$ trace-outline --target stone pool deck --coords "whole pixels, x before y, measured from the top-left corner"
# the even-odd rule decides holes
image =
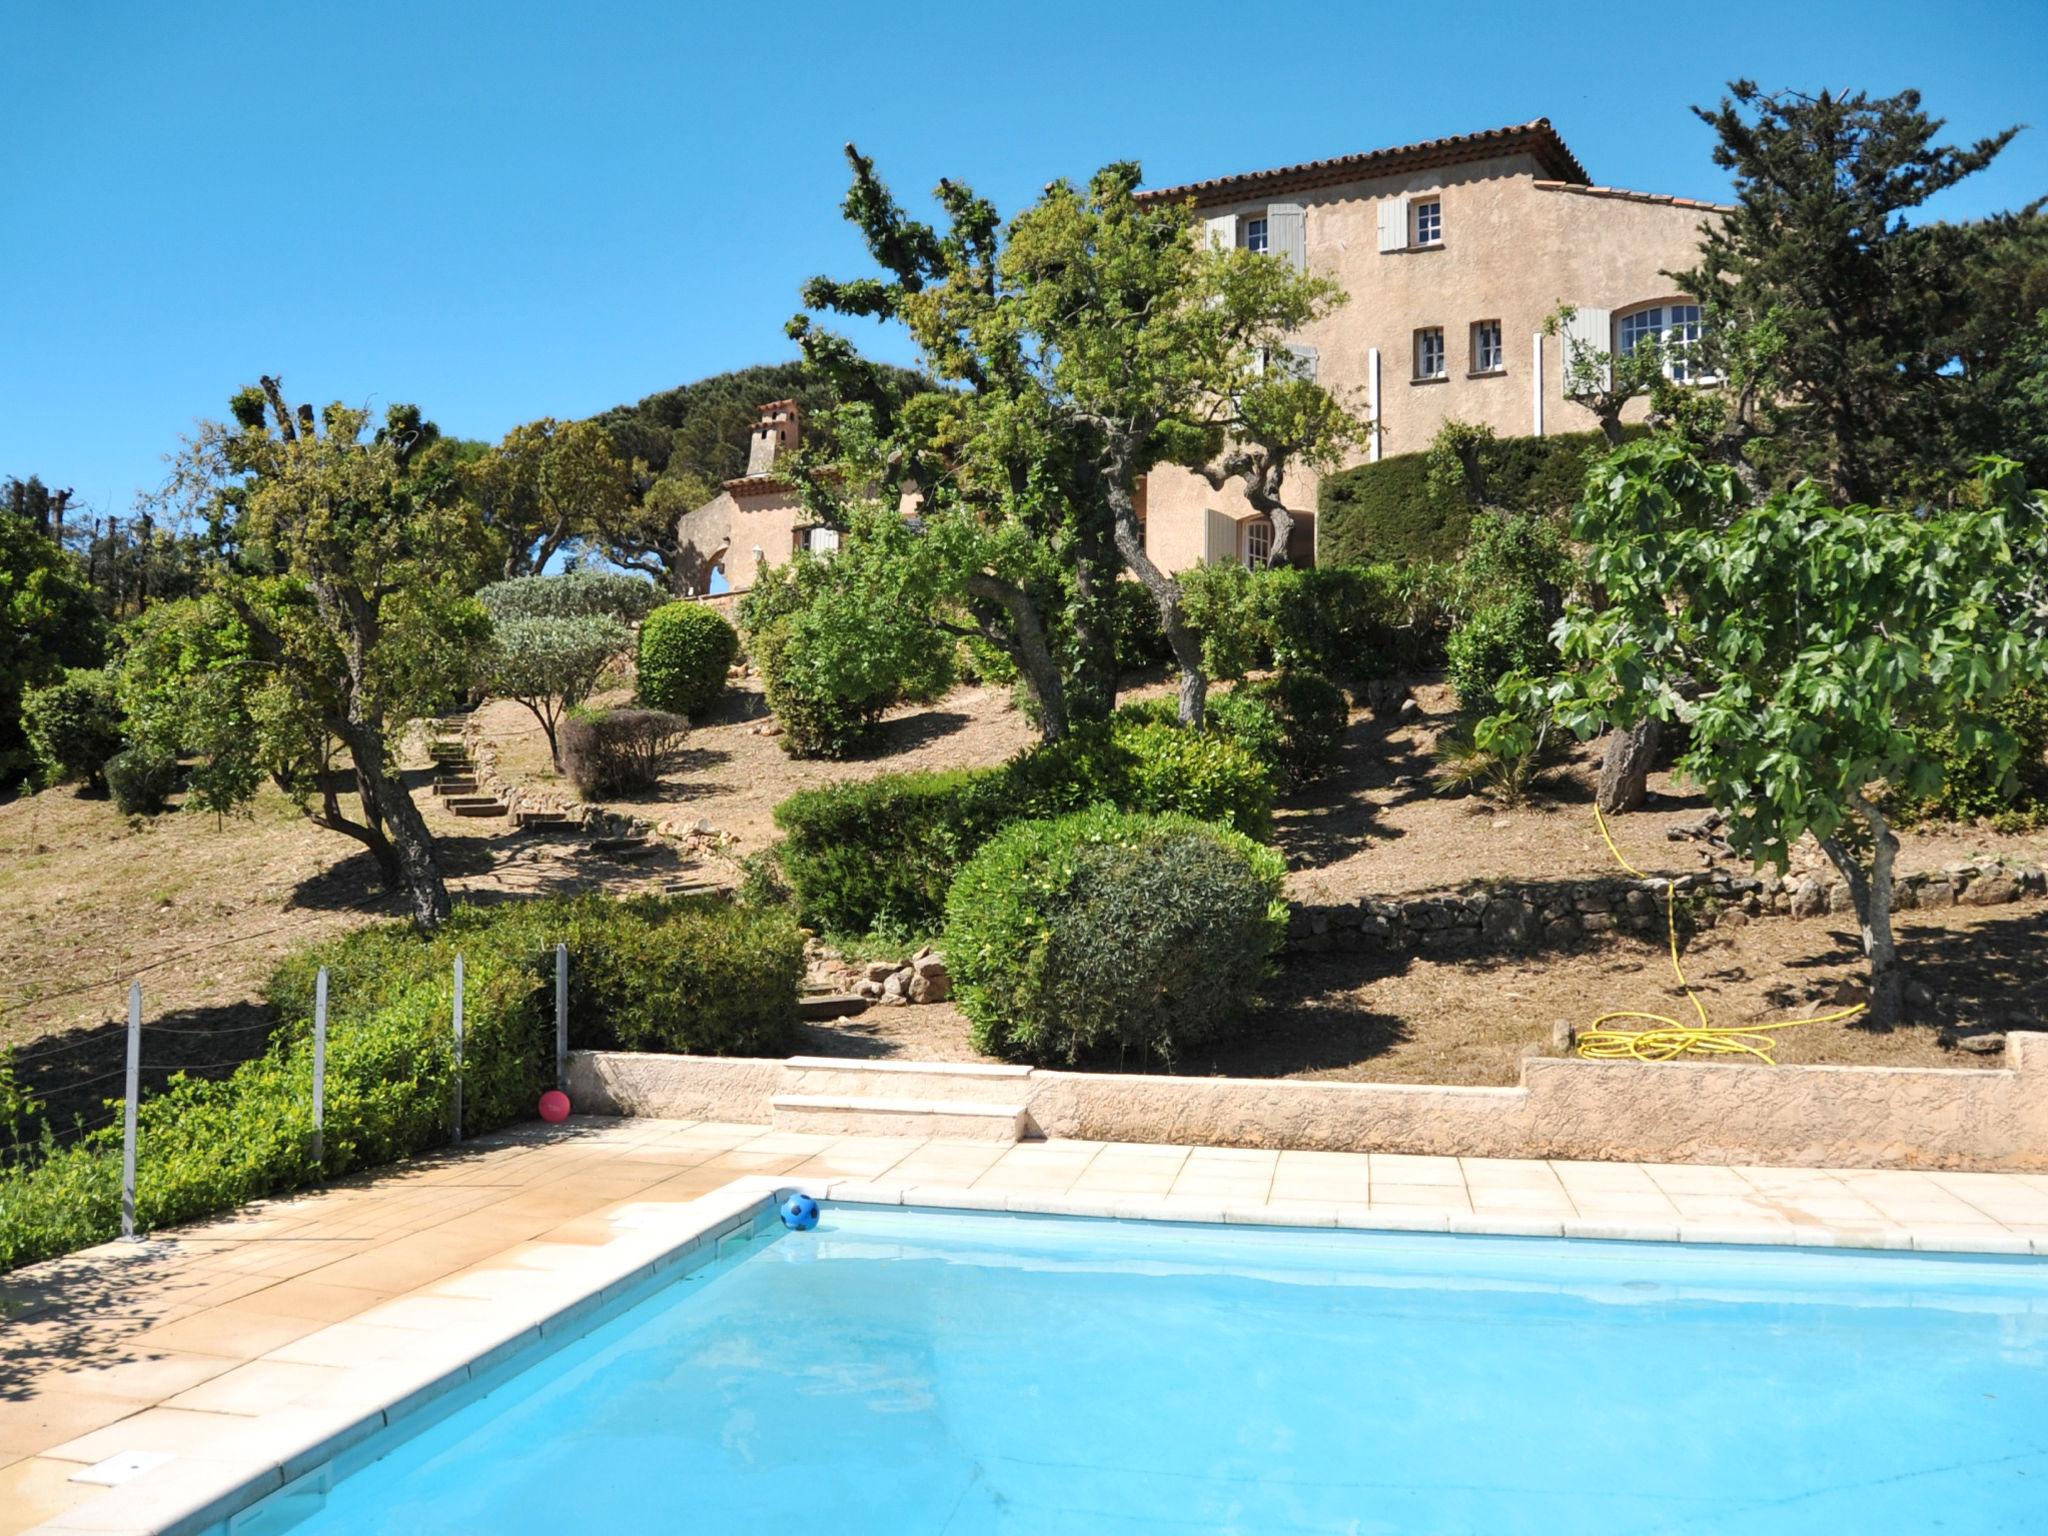
[[[189,1509],[229,1468],[269,1455],[277,1483],[291,1474],[293,1454],[350,1405],[367,1410],[426,1387],[437,1352],[507,1350],[547,1331],[563,1300],[636,1273],[706,1213],[759,1205],[766,1177],[841,1199],[1187,1219],[1609,1238],[2048,1255],[2048,1175],[1535,1161],[1057,1141],[1020,1144],[798,1134],[727,1123],[583,1118],[558,1128],[520,1127],[393,1169],[136,1244],[112,1244],[0,1278],[0,1532],[148,1530],[160,1509]]]

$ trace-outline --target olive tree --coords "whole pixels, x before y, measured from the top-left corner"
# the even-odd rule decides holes
[[[1870,968],[1870,1018],[1883,1028],[1898,1020],[1903,988],[1891,918],[1896,840],[1885,810],[1887,795],[1925,796],[1939,785],[1943,767],[1926,745],[1931,727],[1950,729],[1965,748],[1989,748],[2010,768],[2016,744],[1991,711],[2011,691],[2048,675],[2048,497],[2024,487],[2016,464],[1987,459],[1982,479],[1938,513],[1833,506],[1811,480],[1748,505],[1729,466],[1703,464],[1678,443],[1654,441],[1625,448],[1594,475],[1576,527],[1588,550],[1588,578],[1603,602],[1573,601],[1555,631],[1567,669],[1555,679],[1520,682],[1522,709],[1486,721],[1481,732],[1509,743],[1543,705],[1582,736],[1649,717],[1690,726],[1679,773],[1702,786],[1726,819],[1725,834],[1736,852],[1783,869],[1793,843],[1810,833],[1843,877],[1855,907]]]
[[[632,632],[615,619],[600,614],[569,617],[531,616],[495,621],[481,664],[481,683],[489,693],[521,703],[542,726],[556,770],[563,768],[558,733],[561,718],[593,694],[606,667],[633,644]]]

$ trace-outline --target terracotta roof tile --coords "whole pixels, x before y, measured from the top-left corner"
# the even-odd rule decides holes
[[[1238,174],[1140,193],[1144,201],[1194,199],[1201,203],[1223,202],[1241,194],[1333,185],[1408,169],[1451,164],[1520,151],[1531,153],[1545,170],[1566,183],[1587,184],[1591,178],[1546,117],[1531,122],[1277,168]]]
[[[1699,209],[1706,211],[1728,213],[1736,211],[1735,205],[1665,194],[1656,194],[1598,185],[1584,185],[1555,180],[1537,180],[1532,184],[1539,190]]]

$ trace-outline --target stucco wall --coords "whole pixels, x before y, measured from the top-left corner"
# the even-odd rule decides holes
[[[754,586],[761,568],[786,563],[792,557],[796,527],[807,520],[794,490],[781,487],[731,492],[729,541],[723,568],[730,589],[741,593]]]
[[[1349,301],[1297,338],[1317,351],[1317,378],[1367,416],[1371,349],[1381,354],[1380,428],[1383,454],[1421,451],[1448,419],[1486,424],[1505,437],[1534,431],[1534,398],[1541,389],[1545,434],[1594,429],[1591,412],[1564,397],[1562,341],[1545,337],[1543,376],[1534,373],[1534,338],[1559,304],[1615,310],[1678,296],[1666,272],[1693,266],[1701,221],[1713,215],[1702,207],[1538,186],[1541,171],[1532,157],[1520,154],[1283,195],[1304,207],[1307,269],[1338,281]],[[1203,549],[1203,509],[1212,507],[1240,519],[1251,513],[1234,484],[1219,495],[1186,471],[1161,470],[1148,480],[1148,551],[1170,570],[1200,562]],[[1379,251],[1377,205],[1386,198],[1438,198],[1443,209],[1443,241],[1432,248]],[[1468,377],[1470,325],[1483,319],[1501,322],[1505,368],[1497,374]],[[1449,376],[1429,383],[1413,380],[1413,333],[1431,325],[1444,329]],[[1201,204],[1198,216],[1260,217],[1269,199]],[[1289,475],[1288,504],[1313,510],[1317,479],[1306,470]]]
[[[577,1053],[571,1057],[570,1097],[585,1111],[769,1123],[775,1095],[816,1091],[988,1099],[1023,1104],[1040,1133],[1056,1138],[1477,1156],[1821,1166],[2048,1171],[2048,1033],[2012,1032],[2003,1067],[1968,1069],[1779,1066],[1681,1062],[1654,1064],[1537,1057],[1524,1060],[1520,1087],[1496,1088],[1024,1071],[1005,1074],[1001,1081],[947,1064],[835,1063]]]

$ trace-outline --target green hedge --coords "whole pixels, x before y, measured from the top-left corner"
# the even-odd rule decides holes
[[[702,603],[676,602],[657,609],[648,616],[640,632],[638,656],[638,695],[649,708],[693,716],[705,714],[718,700],[726,686],[728,671],[739,651],[739,637],[731,624],[721,614]]]
[[[948,902],[943,949],[977,1048],[1010,1059],[1058,1065],[1103,1061],[1119,1065],[1172,1064],[1187,1047],[1216,1039],[1244,1021],[1286,920],[1281,857],[1241,835],[1188,817],[1132,815],[1100,807],[1058,820],[1021,822],[1001,831],[959,873]]]
[[[1470,530],[1472,506],[1459,488],[1430,485],[1426,451],[1393,456],[1333,474],[1322,480],[1319,495],[1318,559],[1322,565],[1359,565],[1377,561],[1452,560],[1463,550]],[[1577,505],[1588,466],[1608,451],[1603,434],[1594,431],[1551,436],[1496,439],[1481,446],[1480,460],[1491,502],[1514,510],[1548,512]],[[1639,436],[1644,429],[1631,426],[1623,435]]]
[[[554,944],[570,950],[572,1042],[583,1045],[712,1053],[755,1053],[776,1047],[794,1015],[802,971],[802,937],[785,913],[747,911],[705,898],[616,900],[592,896],[457,911],[438,936],[423,940],[402,924],[368,928],[290,957],[272,975],[265,994],[282,1021],[267,1052],[223,1079],[176,1078],[139,1111],[137,1227],[151,1229],[200,1218],[249,1200],[417,1153],[449,1139],[453,1106],[452,965],[458,952],[465,960],[464,1126],[475,1133],[529,1118],[552,1075]],[[41,1157],[0,1174],[0,1270],[111,1238],[119,1229],[120,1132],[110,1128],[65,1146],[45,1140]],[[322,963],[331,971],[325,1160],[314,1160],[310,1109],[311,1015],[315,976]]]
[[[778,846],[780,867],[805,923],[831,933],[927,935],[937,930],[954,873],[996,830],[1016,820],[1056,816],[1102,803],[1134,811],[1182,813],[1262,838],[1269,828],[1274,789],[1273,774],[1249,749],[1217,733],[1190,733],[1171,723],[1126,717],[1104,727],[1076,729],[1060,742],[1031,749],[999,767],[938,773],[891,774],[803,791],[777,805],[774,818],[786,836]]]
[[[1349,724],[1348,702],[1341,688],[1314,672],[1290,669],[1263,680],[1243,684],[1211,701],[1209,715],[1218,727],[1261,758],[1290,783],[1298,785],[1317,779],[1336,765]]]
[[[1301,668],[1333,677],[1362,680],[1441,663],[1443,639],[1449,627],[1456,576],[1451,566],[1420,560],[1406,565],[1287,567],[1251,571],[1225,562],[1182,573],[1186,617],[1202,642],[1205,665],[1212,678],[1228,680],[1267,665]]]

